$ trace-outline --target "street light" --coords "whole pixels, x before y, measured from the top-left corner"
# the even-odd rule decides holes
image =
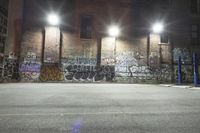
[[[114,26],[110,26],[108,30],[109,35],[113,37],[118,37],[120,35],[120,31],[118,26],[112,25]]]
[[[118,26],[114,25],[113,25],[108,28],[108,33],[112,38],[113,36],[115,40],[114,45],[114,53],[115,63],[116,61],[116,46],[117,38],[120,34],[120,30]]]
[[[53,26],[58,26],[60,22],[60,19],[58,15],[54,13],[52,13],[48,15],[47,18],[48,23]]]
[[[60,21],[61,23],[60,16],[54,12],[50,12],[49,14],[46,14],[46,23],[47,23],[44,28],[43,37],[44,37],[43,46],[44,47],[42,53],[43,53],[42,62],[43,63],[58,63],[58,60],[60,64],[61,54],[61,36],[61,32],[59,27]],[[59,50],[59,53],[55,53],[55,54],[59,54],[59,60],[58,58],[54,56],[54,53],[48,54],[51,50],[48,49],[49,45],[53,45],[56,50]]]
[[[164,26],[162,22],[157,22],[153,24],[151,28],[152,28],[150,32],[148,32],[147,39],[147,65],[149,65],[149,61],[150,51],[150,44],[151,42],[150,37],[151,33],[158,34],[160,35],[164,30],[165,27]]]
[[[161,34],[159,33],[163,32],[164,28],[163,24],[159,22],[158,22],[154,24],[152,28],[153,32],[156,33]]]

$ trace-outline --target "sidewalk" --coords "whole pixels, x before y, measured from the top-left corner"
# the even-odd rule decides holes
[[[191,84],[192,85],[183,85],[169,84],[160,84],[160,86],[167,87],[181,88],[188,89],[200,90],[200,86],[195,87],[195,86]]]

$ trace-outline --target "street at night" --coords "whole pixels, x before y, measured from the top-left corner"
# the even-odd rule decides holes
[[[126,84],[61,84],[57,83],[29,84],[19,83],[17,84],[1,84],[0,89],[0,133],[198,133],[200,130],[199,124],[200,120],[200,90],[185,88],[166,87],[159,85],[148,85]]]
[[[200,133],[200,0],[0,0],[0,133]]]

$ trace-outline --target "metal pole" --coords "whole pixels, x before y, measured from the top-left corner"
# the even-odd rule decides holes
[[[178,79],[177,83],[180,84],[182,83],[182,78],[181,67],[182,69],[181,64],[182,66],[181,56],[179,56],[178,63]]]
[[[102,39],[99,35],[97,38],[97,64],[96,64],[99,69],[101,65],[101,53],[102,46],[101,42],[102,44],[101,39]]]
[[[193,58],[194,72],[194,86],[198,86],[199,82],[198,75],[199,74],[198,71],[198,66],[197,57],[196,53],[193,53]]]

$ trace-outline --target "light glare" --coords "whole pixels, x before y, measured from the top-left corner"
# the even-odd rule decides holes
[[[111,26],[108,31],[109,35],[115,37],[119,36],[120,32],[119,28],[117,27],[119,26]]]
[[[161,33],[164,29],[164,27],[162,23],[157,23],[153,25],[153,32],[156,33]]]
[[[51,14],[49,14],[47,18],[49,24],[54,26],[59,25],[60,21],[59,23],[59,19],[58,15],[57,15],[53,13]]]

